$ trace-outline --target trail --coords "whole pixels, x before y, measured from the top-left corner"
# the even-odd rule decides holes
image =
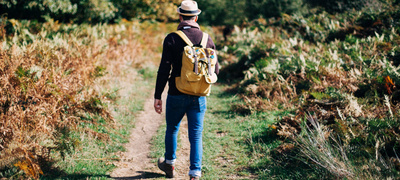
[[[156,135],[157,131],[164,122],[165,124],[165,113],[158,114],[154,111],[153,104],[153,98],[148,98],[144,105],[144,110],[139,113],[135,119],[135,127],[131,132],[129,143],[125,144],[126,152],[121,152],[120,157],[120,161],[115,163],[117,167],[111,174],[112,179],[155,179],[165,177],[163,172],[159,170],[156,163],[153,163],[158,159],[153,159],[149,157],[151,150],[151,138]],[[178,157],[175,169],[176,171],[176,179],[189,179],[188,175],[187,175],[189,167],[189,144],[187,132],[187,121],[185,117],[181,124],[180,133],[179,131],[180,140],[177,155]],[[162,112],[165,112],[166,95],[162,97],[164,107]]]

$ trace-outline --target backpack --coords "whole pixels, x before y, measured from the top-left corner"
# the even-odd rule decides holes
[[[208,39],[208,34],[203,32],[203,36],[200,45],[194,45],[182,31],[176,31],[175,33],[179,35],[187,44],[184,48],[182,55],[182,61],[181,76],[175,79],[177,88],[180,92],[191,95],[200,96],[209,96],[211,89],[211,85],[217,81],[217,76],[215,73],[215,67],[217,62],[217,58],[216,51],[211,48],[206,48],[207,43]]]

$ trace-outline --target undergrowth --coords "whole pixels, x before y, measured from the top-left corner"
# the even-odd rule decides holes
[[[329,14],[325,12],[317,12],[306,17],[298,15],[285,15],[278,19],[259,19],[252,22],[246,27],[234,27],[232,34],[224,44],[220,46],[220,60],[223,67],[220,78],[234,84],[229,91],[237,93],[241,100],[231,106],[232,111],[247,116],[279,110],[287,110],[291,113],[278,119],[270,127],[266,127],[265,135],[281,144],[262,157],[257,158],[261,163],[254,167],[265,170],[259,173],[261,178],[294,179],[292,178],[321,179],[372,179],[399,178],[399,159],[397,155],[400,150],[398,141],[399,97],[399,72],[398,63],[400,36],[398,9],[397,3],[387,3],[381,6],[372,7],[358,11],[350,11],[343,14]]]
[[[12,179],[50,177],[86,177],[107,176],[107,172],[113,167],[112,162],[117,160],[113,152],[121,151],[129,133],[128,128],[132,127],[134,113],[141,109],[141,100],[136,95],[145,95],[149,86],[146,82],[151,80],[148,72],[153,67],[155,54],[161,53],[156,42],[164,35],[155,30],[145,28],[154,28],[163,26],[146,26],[137,22],[122,22],[116,25],[99,24],[91,25],[62,24],[50,19],[44,23],[39,23],[30,21],[9,19],[2,17],[0,25],[1,32],[0,59],[0,168],[1,172],[0,177]],[[130,101],[123,105],[119,104],[123,98]],[[142,48],[144,44],[152,48]],[[142,35],[144,31],[150,36]]]

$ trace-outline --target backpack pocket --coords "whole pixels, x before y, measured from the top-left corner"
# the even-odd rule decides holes
[[[186,79],[190,82],[196,82],[201,80],[202,75],[201,74],[197,74],[194,72],[188,71],[184,74],[186,75]]]

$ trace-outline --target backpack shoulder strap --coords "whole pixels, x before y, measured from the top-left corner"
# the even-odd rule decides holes
[[[208,34],[203,32],[203,36],[201,42],[201,44],[203,48],[207,48],[208,38]]]
[[[193,44],[190,40],[185,34],[186,33],[184,33],[180,30],[173,32],[177,34],[186,42],[187,45],[192,46],[193,46]]]

